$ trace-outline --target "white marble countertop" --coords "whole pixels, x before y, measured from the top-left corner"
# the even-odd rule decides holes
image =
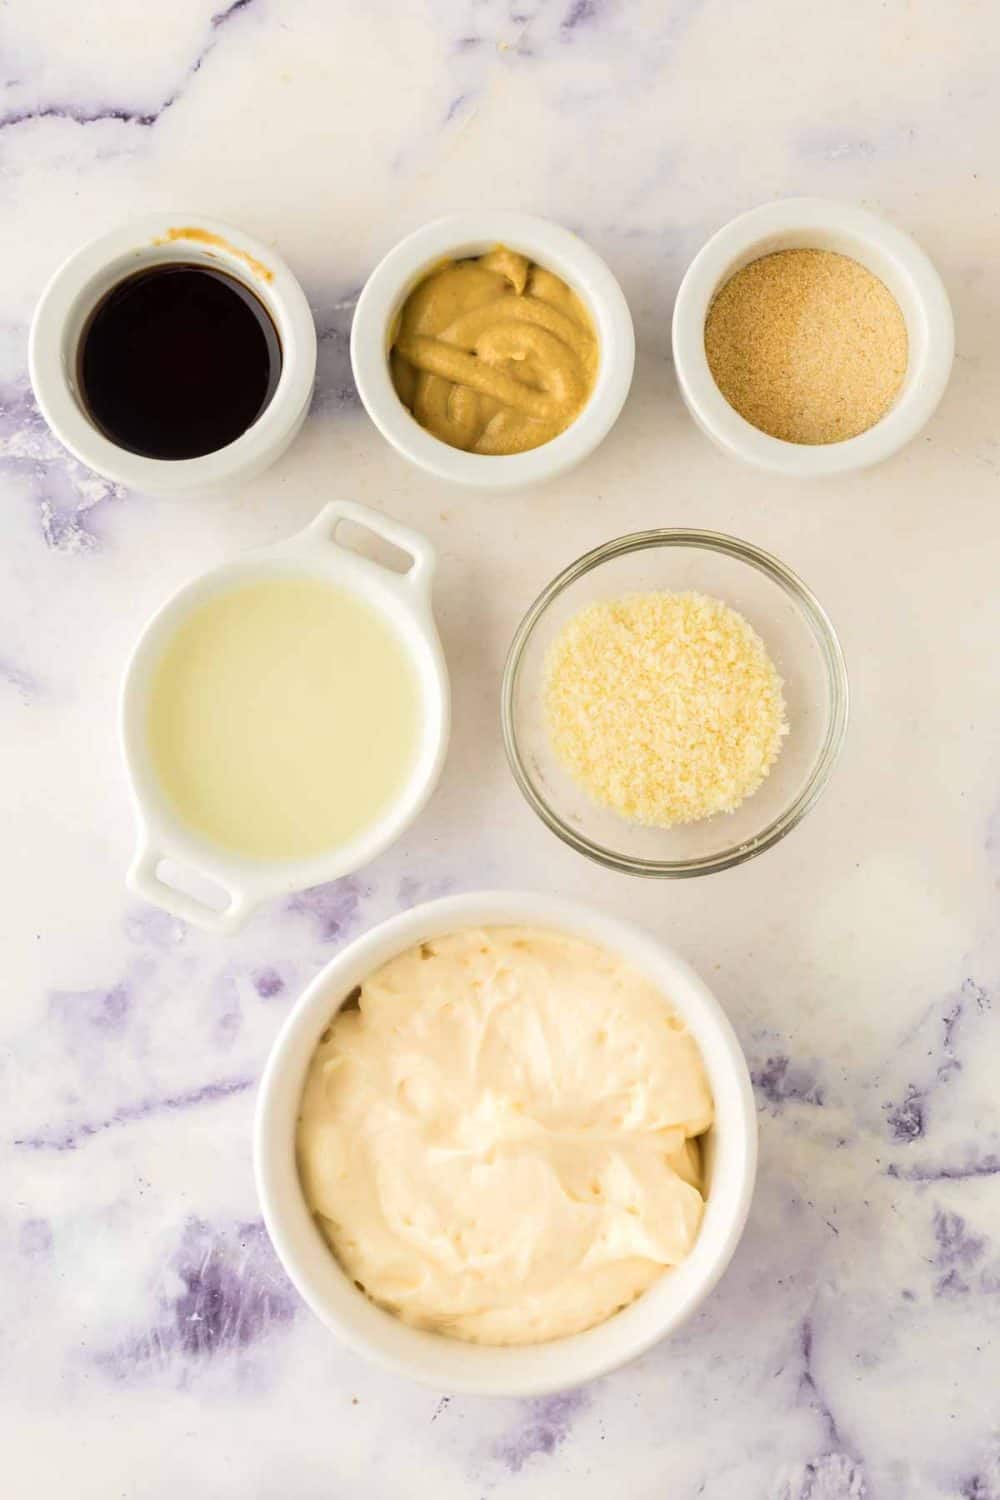
[[[1000,369],[997,280],[1000,14],[987,1],[847,0],[821,9],[791,0],[495,0],[357,5],[335,0],[172,0],[8,0],[0,113],[3,273],[0,295],[2,930],[0,1297],[1,1492],[12,1500],[324,1499],[335,1496],[600,1500],[619,1491],[641,1500],[999,1500],[1000,1116],[997,1109],[1000,833],[997,568]],[[692,1324],[633,1366],[581,1392],[533,1403],[439,1397],[372,1369],[337,1346],[291,1292],[264,1237],[252,1184],[249,1139],[254,1087],[271,1040],[302,984],[354,933],[429,894],[486,884],[527,884],[580,894],[665,936],[700,968],[732,1015],[755,1072],[762,1136],[760,1183],[747,1233],[728,1276]],[[334,494],[380,506],[427,532],[442,554],[436,602],[456,695],[453,751],[432,806],[397,847],[361,875],[264,909],[236,940],[211,939],[127,898],[122,882],[133,831],[115,740],[115,693],[128,648],[145,616],[175,585],[218,560],[296,529]],[[611,535],[660,522],[728,529],[780,554],[814,587],[841,631],[855,695],[849,742],[831,789],[796,834],[756,862],[704,881],[647,884],[595,868],[554,840],[519,797],[502,758],[497,709],[501,659],[520,612],[561,564]],[[175,206],[216,213],[275,243],[303,279],[321,332],[319,386],[305,432],[276,469],[228,500],[171,503],[121,491],[74,464],[43,428],[26,382],[25,333],[41,284],[72,247],[132,213]],[[706,235],[741,208],[797,192],[846,196],[882,211],[916,236],[940,266],[956,306],[959,360],[941,411],[909,450],[873,473],[826,484],[789,484],[744,470],[713,451],[683,412],[669,361],[669,313],[680,273]],[[442,489],[391,453],[356,402],[346,350],[352,303],[375,259],[405,232],[445,210],[484,205],[524,208],[575,226],[610,262],[632,303],[640,346],[634,391],[613,436],[584,468],[546,489],[506,499]]]

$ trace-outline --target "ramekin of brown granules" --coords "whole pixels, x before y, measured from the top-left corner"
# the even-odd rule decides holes
[[[673,315],[673,352],[679,387],[693,418],[720,448],[755,466],[800,477],[830,475],[863,468],[887,458],[914,437],[930,418],[946,387],[953,359],[953,318],[947,292],[932,262],[911,238],[876,215],[852,204],[818,198],[797,198],[764,205],[733,220],[715,234],[692,261],[679,290]]]

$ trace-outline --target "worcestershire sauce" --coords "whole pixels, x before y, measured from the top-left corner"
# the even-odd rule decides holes
[[[249,288],[230,275],[206,266],[171,262],[137,272],[113,287],[96,306],[80,342],[78,381],[83,404],[92,421],[116,446],[151,459],[184,460],[215,452],[239,438],[266,408],[277,386],[282,364],[280,340],[269,313]]]

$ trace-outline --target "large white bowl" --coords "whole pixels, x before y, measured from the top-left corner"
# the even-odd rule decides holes
[[[628,393],[634,369],[635,342],[631,317],[622,289],[604,261],[579,236],[547,220],[511,212],[479,211],[451,215],[424,226],[395,246],[371,273],[358,302],[351,331],[351,359],[355,382],[366,411],[387,441],[407,459],[440,479],[491,490],[517,488],[547,480],[577,465],[595,449],[614,425]],[[596,383],[581,413],[565,431],[535,449],[511,455],[485,455],[466,452],[443,442],[421,427],[399,398],[390,375],[389,354],[399,310],[414,287],[444,260],[478,256],[500,244],[522,253],[562,278],[582,300],[594,323],[599,345],[599,363]]]
[[[264,1219],[278,1256],[302,1297],[328,1328],[353,1349],[395,1371],[440,1390],[499,1395],[534,1396],[584,1383],[638,1356],[691,1315],[716,1284],[731,1259],[746,1221],[755,1178],[757,1147],[756,1115],[748,1069],[735,1034],[722,1008],[692,969],[663,943],[584,904],[541,893],[488,891],[459,895],[423,905],[387,921],[349,945],[309,985],[286,1022],[270,1054],[259,1091],[254,1140],[255,1173]],[[574,934],[616,952],[648,976],[687,1023],[700,1048],[715,1100],[715,1119],[705,1153],[708,1186],[705,1216],[693,1251],[680,1267],[663,1275],[633,1305],[584,1333],[534,1346],[500,1347],[476,1345],[414,1329],[370,1301],[342,1270],[312,1218],[301,1190],[295,1159],[295,1134],[302,1090],[310,1059],[333,1014],[372,971],[415,943],[470,926],[533,924]]]

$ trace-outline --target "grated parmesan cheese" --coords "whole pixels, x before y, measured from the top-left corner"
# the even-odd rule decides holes
[[[546,664],[545,705],[552,748],[559,761],[593,799],[636,823],[664,828],[735,810],[765,780],[788,731],[781,680],[759,636],[742,615],[720,601],[695,592],[636,594],[590,605],[568,621],[551,646]]]

